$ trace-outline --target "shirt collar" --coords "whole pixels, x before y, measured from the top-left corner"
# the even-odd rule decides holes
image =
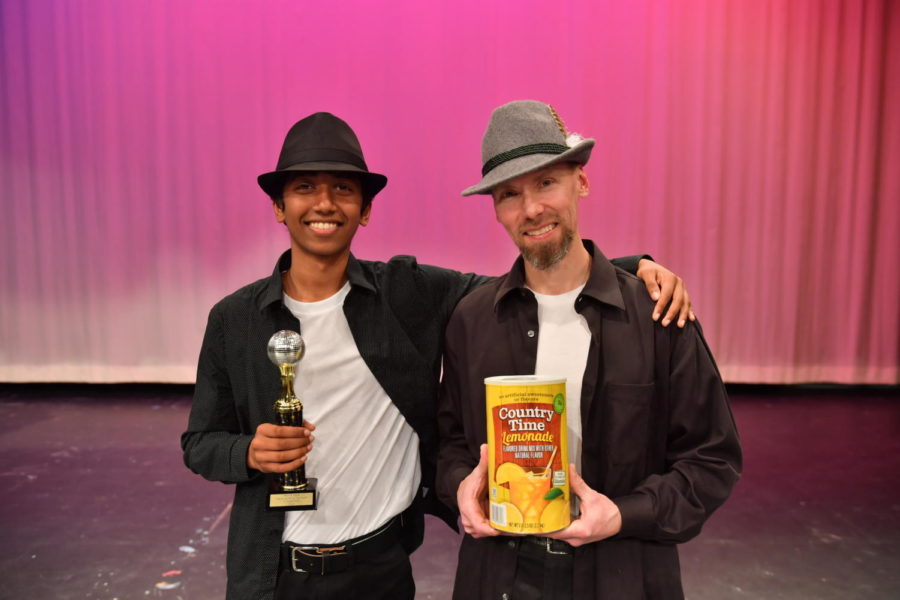
[[[600,302],[625,310],[625,304],[618,283],[615,268],[591,240],[583,240],[584,247],[592,257],[592,261],[589,276],[581,295],[590,297]],[[495,295],[493,305],[495,311],[502,300],[511,293],[517,290],[521,293],[525,290],[525,281],[524,260],[521,255],[516,260],[512,268],[499,287]]]
[[[268,280],[259,299],[260,309],[264,309],[274,303],[281,303],[284,292],[282,277],[282,273],[290,269],[291,263],[291,251],[287,249],[279,258],[272,274]],[[374,286],[366,277],[361,264],[351,253],[349,259],[347,269],[347,277],[352,287],[359,287],[372,292],[376,291]]]

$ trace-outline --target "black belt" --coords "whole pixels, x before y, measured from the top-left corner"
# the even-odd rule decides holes
[[[323,575],[341,572],[351,568],[357,558],[368,558],[376,556],[388,550],[399,541],[400,519],[396,517],[379,529],[363,536],[335,544],[299,544],[287,542],[281,544],[281,563],[283,569]]]
[[[566,555],[574,555],[574,547],[566,542],[552,538],[529,535],[523,538],[524,542],[530,545],[540,546],[547,554]]]

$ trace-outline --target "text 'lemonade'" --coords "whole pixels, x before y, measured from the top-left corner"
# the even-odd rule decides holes
[[[570,522],[569,487],[566,430],[566,400],[565,379],[539,376],[500,376],[485,378],[488,440],[488,484],[491,526],[501,531],[525,534],[549,533],[565,528]]]

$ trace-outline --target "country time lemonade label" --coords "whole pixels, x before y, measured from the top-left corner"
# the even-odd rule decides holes
[[[540,376],[499,376],[485,378],[488,443],[488,487],[491,525],[500,531],[523,534],[543,534],[563,529],[570,524],[570,499],[566,431],[566,379]]]

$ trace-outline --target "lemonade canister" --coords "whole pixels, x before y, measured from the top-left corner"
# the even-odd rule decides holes
[[[545,534],[565,528],[571,520],[566,428],[566,381],[563,377],[531,376],[500,376],[485,378],[488,443],[488,491],[491,525],[501,531],[520,534]]]

